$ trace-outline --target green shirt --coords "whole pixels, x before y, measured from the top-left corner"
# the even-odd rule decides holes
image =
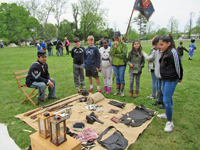
[[[126,44],[122,41],[121,40],[116,48],[114,47],[114,43],[111,45],[110,52],[109,51],[110,56],[113,56],[112,65],[120,66],[122,65],[126,65],[127,59],[126,60],[127,56],[127,51],[128,49]]]

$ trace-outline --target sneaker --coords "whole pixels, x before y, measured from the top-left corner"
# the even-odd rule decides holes
[[[156,96],[151,94],[150,96],[147,96],[147,98],[152,99],[156,99]]]
[[[159,114],[156,116],[162,119],[167,119],[167,117],[165,113],[161,114]]]
[[[90,92],[94,91],[93,90],[93,88],[91,88],[87,91]]]
[[[108,88],[107,93],[106,91],[107,94],[111,93],[111,88]]]
[[[103,90],[103,92],[106,92],[108,89],[106,85]]]
[[[159,107],[159,109],[165,109],[165,105],[163,103],[162,106]]]
[[[172,131],[174,127],[174,123],[172,122],[167,121],[166,125],[164,129],[165,132],[171,132]]]
[[[86,89],[86,88],[85,84],[83,87],[82,85],[82,89]]]
[[[77,91],[79,88],[80,87],[76,87]]]
[[[157,101],[154,103],[152,103],[152,106],[157,106],[159,104],[163,104],[163,102]]]
[[[98,90],[96,91],[100,93],[101,93],[101,89],[100,89]]]

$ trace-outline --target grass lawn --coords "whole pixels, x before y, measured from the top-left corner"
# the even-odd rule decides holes
[[[152,122],[144,132],[139,136],[137,140],[129,149],[152,149],[156,150],[165,149],[200,149],[200,93],[199,95],[200,87],[200,60],[199,62],[200,54],[200,41],[196,41],[197,47],[192,60],[188,60],[188,54],[185,52],[182,63],[184,71],[183,82],[177,85],[173,98],[174,103],[173,108],[173,119],[175,127],[172,133],[164,133],[164,128],[166,121],[159,118],[155,117]],[[28,69],[37,58],[36,53],[37,51],[35,47],[18,47],[16,48],[6,48],[0,49],[0,79],[1,83],[0,98],[1,105],[0,106],[1,113],[0,118],[0,123],[10,124],[14,121],[16,122],[12,125],[7,126],[10,135],[15,141],[18,146],[23,149],[30,145],[30,140],[29,135],[32,133],[24,132],[23,129],[34,131],[36,131],[19,119],[14,118],[15,115],[20,114],[36,108],[28,101],[23,104],[20,104],[24,98],[24,94],[17,88],[17,83],[12,72]],[[74,83],[73,76],[73,70],[72,59],[70,55],[66,55],[64,50],[64,57],[58,57],[55,55],[56,51],[54,46],[54,56],[46,58],[49,66],[50,76],[56,80],[56,95],[63,98],[77,93]],[[115,89],[115,84],[113,84],[111,95],[103,93],[105,97],[139,105],[143,103],[147,108],[153,109],[158,111],[158,113],[164,113],[165,111],[151,105],[155,100],[146,99],[146,96],[151,94],[151,76],[149,71],[148,73],[148,62],[145,62],[145,66],[142,73],[140,83],[139,97],[135,99],[128,97],[129,89],[129,80],[128,71],[129,67],[127,67],[125,75],[126,84],[125,87],[125,97],[117,96],[113,96]],[[143,49],[148,55],[152,46],[150,42],[142,42]],[[101,90],[104,87],[102,74],[100,72],[100,80]],[[183,45],[187,48],[190,42],[185,40]],[[89,87],[88,77],[85,80],[87,90]],[[46,99],[45,105],[53,102],[53,100],[47,101]],[[128,50],[131,51],[131,43],[128,43]],[[96,92],[96,84],[93,78],[94,88]],[[37,102],[37,98],[33,98],[33,102]],[[178,46],[178,42],[176,42],[176,46]],[[73,48],[71,44],[70,49]]]

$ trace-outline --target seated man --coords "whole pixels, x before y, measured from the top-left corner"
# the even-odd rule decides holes
[[[37,52],[38,60],[32,64],[29,70],[28,74],[26,78],[26,85],[29,87],[33,88],[37,88],[38,90],[39,95],[37,104],[43,104],[45,97],[45,90],[47,86],[49,90],[48,99],[60,99],[55,96],[55,81],[52,77],[51,79],[48,70],[48,66],[46,62],[46,51],[42,50],[40,50]]]

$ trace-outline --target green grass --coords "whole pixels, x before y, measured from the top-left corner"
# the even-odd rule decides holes
[[[164,128],[166,121],[155,117],[152,122],[144,132],[139,136],[137,140],[129,149],[153,149],[157,150],[164,149],[199,149],[200,145],[200,108],[200,98],[199,94],[200,88],[199,84],[200,78],[199,64],[200,52],[199,50],[200,46],[200,42],[197,40],[197,49],[194,54],[192,61],[189,61],[187,53],[184,54],[183,61],[183,67],[184,71],[183,82],[177,85],[173,98],[174,103],[173,108],[173,119],[175,127],[172,133],[164,133]],[[0,108],[1,112],[0,119],[0,123],[4,123],[9,124],[15,121],[15,124],[7,126],[10,135],[16,142],[20,148],[27,148],[30,144],[30,140],[29,136],[31,133],[22,131],[23,129],[35,131],[25,123],[19,119],[14,118],[15,115],[20,114],[36,108],[28,101],[23,104],[21,102],[25,95],[17,88],[17,84],[12,72],[28,69],[33,62],[37,59],[36,54],[36,47],[21,47],[17,48],[8,48],[0,49],[0,73],[1,87],[0,94],[1,96],[0,101],[1,103]],[[73,76],[72,59],[70,55],[66,55],[65,50],[63,58],[55,56],[56,51],[54,47],[54,56],[46,58],[49,66],[50,76],[56,80],[56,95],[62,98],[75,94],[76,92],[73,80]],[[164,110],[160,110],[156,107],[151,106],[151,103],[156,101],[147,99],[146,96],[151,94],[151,76],[148,70],[148,62],[146,62],[141,76],[140,85],[139,97],[135,99],[128,97],[129,87],[128,66],[125,75],[126,84],[125,87],[125,97],[117,96],[113,96],[115,89],[115,84],[113,84],[112,90],[113,90],[111,94],[104,94],[105,97],[139,105],[142,103],[148,108],[156,110],[160,113],[164,113]],[[143,50],[149,54],[151,47],[150,42],[142,42]],[[100,81],[101,89],[103,89],[103,80],[101,72],[100,74]],[[89,87],[88,80],[86,77],[85,81],[87,89]],[[188,49],[189,41],[184,43],[184,46]],[[45,105],[53,102],[53,99],[49,101],[45,101]],[[96,91],[96,84],[93,78],[94,87]],[[131,50],[131,44],[128,44],[128,49]],[[33,98],[33,102],[37,102],[37,98]],[[178,47],[178,42],[175,43]]]

